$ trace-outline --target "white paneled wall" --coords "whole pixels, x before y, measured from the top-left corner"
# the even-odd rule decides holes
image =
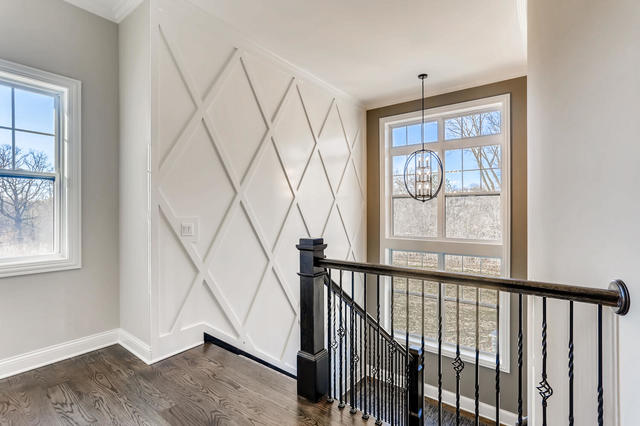
[[[365,260],[365,222],[364,109],[350,98],[248,42],[225,24],[184,0],[152,0],[151,7],[152,143],[151,160],[151,349],[155,360],[201,342],[203,330],[288,371],[295,372],[295,356],[299,347],[298,254],[295,245],[300,237],[325,236],[330,258]],[[181,223],[195,223],[196,236],[181,236]]]

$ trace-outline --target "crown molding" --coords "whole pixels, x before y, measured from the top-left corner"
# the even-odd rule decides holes
[[[111,21],[119,24],[123,20],[144,0],[63,0],[68,3]]]

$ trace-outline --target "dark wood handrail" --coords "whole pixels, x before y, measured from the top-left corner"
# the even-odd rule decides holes
[[[498,290],[517,294],[530,295],[595,304],[617,308],[615,312],[623,316],[628,312],[630,305],[630,296],[627,288],[623,281],[619,280],[612,281],[608,289],[603,289],[509,278],[504,278],[438,271],[431,271],[413,268],[338,260],[322,258],[315,258],[316,267],[351,271],[384,276],[398,277],[421,280],[442,282],[466,286]]]

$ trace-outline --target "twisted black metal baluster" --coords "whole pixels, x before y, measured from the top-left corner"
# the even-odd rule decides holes
[[[363,322],[365,318],[363,316],[359,316],[359,337],[360,335],[359,344],[360,348],[357,359],[360,369],[358,378],[359,386],[359,393],[358,408],[362,410],[364,415],[364,401],[363,397],[364,385],[363,379],[364,363],[364,353],[365,355],[363,344]]]
[[[392,407],[393,411],[392,420],[392,424],[397,424],[398,408],[398,394],[397,396],[398,383],[395,382],[397,378],[398,360],[398,352],[394,351],[392,354],[393,365],[392,370],[392,377],[394,382],[392,388]],[[394,349],[395,347],[395,341],[394,343]]]
[[[333,390],[334,400],[339,398],[337,394],[337,372],[338,366],[336,360],[337,356],[336,352],[338,348],[338,341],[337,320],[336,309],[335,294],[332,289],[332,294],[331,298],[333,303],[333,340],[331,350],[333,353],[333,384],[332,388]]]
[[[334,390],[331,386],[332,382],[331,380],[332,372],[332,349],[333,345],[332,338],[332,297],[332,293],[331,288],[332,284],[331,277],[331,269],[329,269],[328,272],[327,299],[327,323],[328,357],[328,386],[329,388],[327,402],[332,403],[333,401],[332,395]]]
[[[479,291],[476,287],[475,294],[475,360],[475,422],[476,426],[480,426],[479,405]]]
[[[456,356],[453,362],[453,366],[456,373],[456,425],[459,426],[460,424],[460,377],[465,365],[460,356],[460,317],[459,312],[460,290],[460,286],[456,286]]]
[[[396,374],[395,370],[396,366],[396,359],[395,346],[392,339],[392,350],[390,354],[390,362],[391,360],[390,372],[390,423],[395,424],[396,409],[395,405],[396,401],[395,394],[395,382]]]
[[[420,369],[421,367],[424,371],[425,365],[424,357],[425,337],[425,300],[424,296],[425,292],[425,285],[424,280],[421,283],[421,345],[420,349],[421,363],[418,367]],[[424,380],[418,385],[422,388],[420,394],[424,396],[424,385]],[[424,417],[424,397],[420,403],[420,407]],[[426,377],[426,373],[427,372],[423,371],[423,378]],[[408,351],[407,354],[408,357]]]
[[[409,320],[410,312],[409,305],[410,307],[409,300],[409,281],[407,278],[406,291],[406,323],[405,344],[405,348],[407,355],[409,350]],[[402,394],[406,388],[406,384],[404,380],[409,367],[408,361],[409,357],[407,356],[405,359],[404,368],[403,381],[401,389]],[[401,402],[409,402],[406,398]],[[404,405],[406,409],[406,404],[400,403],[401,407]],[[402,414],[400,418],[403,418]],[[402,411],[404,414],[404,409]]]
[[[376,363],[377,345],[375,335],[375,331],[374,326],[372,321],[370,328],[370,353],[369,357],[370,361],[370,383],[369,402],[370,412],[371,416],[377,419],[376,410],[376,403],[377,399],[376,391],[377,387],[376,380]]]
[[[396,373],[397,381],[395,390],[396,394],[396,423],[400,425],[400,421],[402,413],[402,404],[401,393],[403,377],[401,373],[403,369],[404,365],[402,362],[401,352],[397,350],[396,355]]]
[[[573,331],[574,309],[573,301],[569,301],[569,333],[568,356],[568,366],[569,388],[569,426],[574,426],[574,357]]]
[[[442,302],[442,290],[443,284],[438,282],[438,424],[442,426]]]
[[[391,345],[389,341],[385,340],[385,374],[386,378],[385,383],[385,417],[389,422],[390,418],[390,411],[391,413],[390,404],[391,399],[390,396],[390,385],[389,387],[390,379],[390,357]]]
[[[364,372],[363,379],[364,391],[363,412],[362,416],[365,420],[369,418],[368,409],[370,410],[370,404],[366,404],[371,401],[367,401],[367,386],[369,382],[370,372],[370,352],[367,346],[367,335],[369,331],[368,323],[367,296],[367,275],[365,272],[363,275],[363,285],[364,307],[364,349],[363,356],[365,357],[364,366]],[[369,369],[369,373],[368,375],[367,369]]]
[[[369,417],[369,414],[374,417],[375,413],[375,408],[373,404],[374,399],[374,395],[375,389],[373,380],[374,374],[373,357],[375,344],[373,338],[373,330],[371,322],[367,322],[365,326],[366,327],[367,339],[368,343],[367,350],[367,370],[366,374],[368,394],[367,404],[368,410],[365,414]],[[368,319],[368,315],[366,318]]]
[[[404,420],[407,425],[409,424],[409,418],[410,414],[409,405],[409,377],[410,371],[407,369],[405,372],[405,387],[404,385],[405,411]],[[404,353],[405,358],[409,359],[409,351],[407,350],[405,354]],[[418,368],[422,368],[420,367],[418,366]]]
[[[394,370],[394,352],[395,348],[394,344],[395,340],[394,323],[394,302],[395,298],[394,287],[394,280],[392,276],[391,281],[391,305],[390,342],[389,365],[389,379],[388,383],[389,393],[389,418],[391,422],[394,417],[394,413],[395,414],[393,405],[395,401],[394,394],[395,379]]]
[[[354,341],[356,333],[355,328],[354,306],[355,294],[354,290],[355,288],[355,278],[353,270],[351,273],[351,304],[350,317],[351,321],[350,358],[350,370],[351,404],[350,413],[354,415],[357,411],[355,407],[355,389],[356,349],[355,341]]]
[[[395,279],[391,278],[391,347],[390,360],[391,364],[389,367],[389,372],[391,376],[389,382],[390,387],[389,390],[389,406],[391,410],[389,413],[389,418],[392,423],[395,413],[394,407],[395,401],[395,393],[396,377],[394,370],[395,364],[394,360],[395,342],[395,331],[393,327],[393,307],[395,299],[395,294],[393,291],[394,284],[394,280]]]
[[[385,339],[381,339],[382,361],[382,370],[381,374],[382,376],[380,386],[381,384],[381,399],[382,405],[381,410],[383,421],[387,421],[387,389],[387,385],[386,385],[388,372],[387,369],[387,354],[388,350],[387,343]]]
[[[389,399],[388,396],[389,365],[388,357],[389,353],[389,343],[386,336],[381,336],[382,364],[382,378],[381,383],[382,405],[383,421],[388,422],[389,407],[388,404]]]
[[[339,393],[338,395],[339,399],[339,403],[338,407],[341,409],[345,407],[345,404],[343,398],[343,354],[343,340],[345,333],[343,325],[343,297],[342,299],[343,291],[343,272],[344,271],[340,270],[339,281],[340,288],[340,292],[338,300],[339,306],[339,326],[338,335],[340,339],[339,346]]]
[[[406,370],[401,351],[397,351],[397,361],[398,384],[396,388],[397,396],[397,416],[398,424],[401,424],[402,420],[403,410],[403,400],[402,398],[404,386],[404,376],[403,372]]]
[[[376,351],[377,355],[376,360],[376,380],[375,385],[377,389],[376,396],[377,401],[376,420],[376,425],[382,425],[382,402],[381,397],[382,393],[381,380],[381,353],[380,330],[380,277],[378,274],[376,277],[376,328],[377,332],[376,345]]]
[[[401,351],[398,351],[396,356],[398,361],[396,370],[398,374],[397,395],[397,422],[399,425],[402,424],[402,420],[404,412],[404,401],[403,397],[404,383],[404,377],[405,365]]]
[[[517,426],[523,426],[523,401],[522,397],[523,375],[523,298],[522,294],[518,294],[518,326],[519,326],[517,347],[518,357],[518,421]]]
[[[542,422],[543,426],[547,426],[547,401],[553,393],[553,391],[547,380],[547,371],[546,366],[547,362],[547,333],[546,310],[547,302],[545,296],[542,299],[542,373],[542,379],[537,387],[537,389],[542,399]]]
[[[598,370],[598,381],[597,394],[598,406],[598,425],[601,426],[603,425],[604,404],[603,397],[603,355],[602,332],[602,305],[598,304],[597,319],[598,323],[597,328],[598,350],[597,348],[598,364],[597,366]]]
[[[496,425],[500,426],[500,292],[496,290],[496,298],[497,302],[496,311],[496,347],[495,370],[495,390],[496,394],[495,399],[495,410]]]

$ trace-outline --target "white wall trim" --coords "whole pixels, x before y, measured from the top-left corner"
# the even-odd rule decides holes
[[[479,407],[480,416],[490,420],[495,420],[495,407],[490,404],[480,402]],[[518,419],[516,414],[506,410],[502,409],[500,411],[500,424],[515,425]],[[460,398],[460,409],[470,413],[475,413],[475,400],[461,395]],[[443,389],[442,396],[443,403],[454,407],[456,406],[456,393]],[[425,383],[424,392],[426,397],[437,400],[438,398],[438,387]]]
[[[149,364],[154,364],[165,359],[169,358],[191,349],[197,346],[204,344],[204,339],[202,339],[197,341],[189,343],[181,347],[166,354],[153,358]]]
[[[12,357],[0,360],[0,379],[8,377],[37,368],[109,346],[118,343],[118,329],[114,329],[107,331],[95,334],[39,349]]]
[[[142,0],[70,0],[64,0],[67,2],[82,9],[118,24],[128,16],[142,1]]]
[[[113,17],[115,22],[119,24],[121,22],[142,3],[143,0],[120,0],[112,9]]]
[[[118,343],[130,352],[148,365],[152,363],[152,356],[151,347],[138,338],[127,331],[123,329],[118,329]]]
[[[193,345],[178,351],[165,357],[152,360],[150,346],[141,340],[125,330],[117,328],[35,350],[22,354],[0,360],[0,379],[8,377],[81,355],[113,345],[118,344],[130,352],[148,365],[175,354],[191,348],[198,345]]]

